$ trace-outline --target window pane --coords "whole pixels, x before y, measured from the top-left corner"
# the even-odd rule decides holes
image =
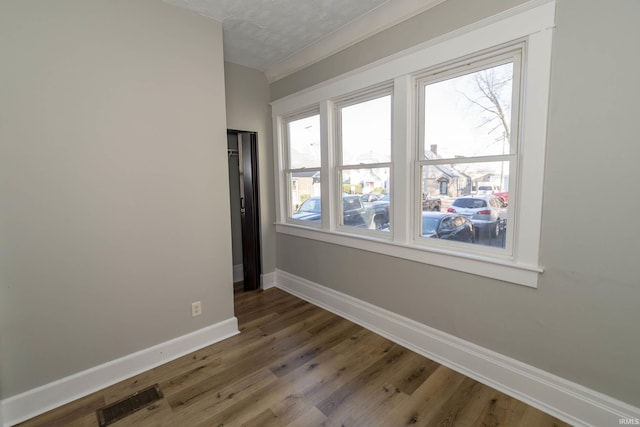
[[[289,210],[290,217],[294,219],[316,222],[320,222],[321,218],[320,201],[320,171],[297,171],[289,174],[290,203]]]
[[[509,161],[493,162],[444,164],[423,166],[421,172],[422,204],[422,223],[420,236],[505,248],[506,244],[506,232],[508,213]]]
[[[343,208],[341,218],[342,225],[386,231],[390,231],[390,217],[389,213],[390,207],[390,168],[375,168],[348,170],[342,171]]]
[[[508,63],[427,85],[424,89],[424,111],[425,159],[465,157],[510,154],[511,103],[512,99],[513,63]]]
[[[391,158],[391,94],[379,98],[341,108],[341,127],[342,165],[352,165],[390,162]]]
[[[320,133],[320,115],[315,115],[301,119],[288,122],[289,157],[290,165],[290,169],[310,168],[311,167],[319,168],[321,160]]]

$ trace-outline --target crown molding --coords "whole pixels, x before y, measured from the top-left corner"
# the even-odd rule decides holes
[[[280,62],[266,69],[265,74],[269,83],[279,80],[295,72],[332,55],[386,29],[442,3],[447,0],[391,0],[366,14],[350,22],[334,32],[297,52]]]

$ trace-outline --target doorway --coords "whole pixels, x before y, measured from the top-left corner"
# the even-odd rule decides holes
[[[235,268],[241,263],[243,287],[245,291],[260,289],[261,265],[261,253],[258,173],[257,140],[257,132],[234,130],[228,129],[227,134],[229,169],[232,227],[233,263]]]

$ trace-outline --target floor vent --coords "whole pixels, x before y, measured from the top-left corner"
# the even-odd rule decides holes
[[[128,397],[97,410],[98,421],[100,427],[106,426],[115,422],[143,408],[151,403],[164,398],[157,383],[155,385],[139,391]]]

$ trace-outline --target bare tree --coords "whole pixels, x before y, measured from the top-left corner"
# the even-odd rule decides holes
[[[477,88],[477,92],[473,98],[464,92],[460,92],[471,104],[479,108],[483,111],[479,128],[491,126],[487,133],[490,135],[499,132],[494,141],[502,144],[501,150],[503,155],[507,151],[510,143],[511,132],[510,127],[510,119],[512,87],[513,77],[513,68],[512,64],[506,64],[504,65],[482,70],[475,73],[474,77]],[[504,185],[504,162],[501,162],[500,173],[500,186]]]
[[[478,71],[474,75],[477,91],[473,98],[464,92],[460,92],[469,102],[483,111],[481,118],[481,122],[478,127],[491,126],[487,133],[492,135],[497,131],[501,131],[496,138],[496,142],[503,142],[502,150],[503,154],[510,141],[510,126],[511,92],[513,76],[512,71],[512,67],[500,66]]]

